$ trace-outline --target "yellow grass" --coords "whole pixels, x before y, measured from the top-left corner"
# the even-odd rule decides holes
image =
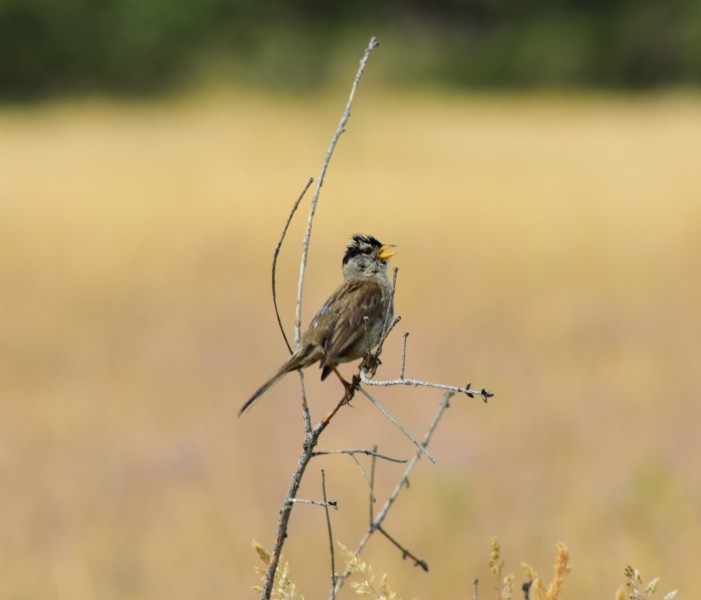
[[[524,560],[546,573],[556,542],[566,541],[573,565],[561,598],[611,598],[629,562],[690,598],[701,597],[697,566],[701,533],[701,370],[701,102],[694,96],[623,98],[489,97],[375,94],[362,90],[329,171],[315,224],[304,310],[307,319],[340,279],[339,262],[346,236],[361,230],[398,245],[400,330],[389,344],[380,376],[396,376],[402,329],[410,330],[408,375],[490,388],[497,394],[489,405],[459,398],[436,435],[437,466],[421,465],[386,523],[389,530],[430,563],[430,574],[413,569],[387,542],[374,539],[364,560],[389,575],[402,598],[469,598],[473,576],[488,582],[489,537],[499,536],[510,573]],[[257,581],[251,538],[272,547],[278,510],[300,447],[302,431],[294,376],[279,384],[240,421],[235,415],[240,403],[286,357],[269,300],[270,258],[289,207],[310,175],[316,175],[346,97],[273,98],[231,94],[160,104],[115,105],[96,102],[3,111],[0,121],[0,598],[246,598]],[[299,506],[285,551],[300,591],[310,598],[326,597],[329,580],[325,521],[318,507]],[[326,467],[329,495],[340,502],[334,530],[351,549],[366,527],[366,487],[350,459],[333,457],[314,467],[302,494],[319,498],[318,467]],[[326,448],[359,447],[377,442],[387,452],[409,455],[412,447],[360,397],[327,432]],[[413,390],[378,394],[415,435],[421,435],[440,399],[437,395]],[[288,327],[292,324],[303,216],[293,228],[280,264],[280,294]],[[319,384],[311,372],[312,410],[317,417],[339,393],[333,383]],[[380,465],[380,498],[395,482],[402,467]]]

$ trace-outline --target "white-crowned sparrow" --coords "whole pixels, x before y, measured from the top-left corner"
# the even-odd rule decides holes
[[[396,254],[392,245],[384,245],[372,236],[356,234],[348,245],[342,261],[344,282],[329,298],[317,313],[302,337],[300,346],[269,380],[260,387],[246,402],[239,411],[239,416],[250,407],[252,403],[285,375],[295,370],[303,369],[319,361],[322,370],[321,380],[325,379],[332,370],[337,372],[336,365],[364,357],[379,343],[385,327],[389,327],[393,319],[392,287],[387,274],[387,260]]]

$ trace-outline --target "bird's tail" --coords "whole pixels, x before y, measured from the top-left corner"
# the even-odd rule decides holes
[[[239,417],[261,396],[272,386],[288,373],[297,369],[305,367],[308,363],[306,361],[312,349],[312,345],[308,345],[292,355],[288,361],[267,381],[244,403],[238,413]]]

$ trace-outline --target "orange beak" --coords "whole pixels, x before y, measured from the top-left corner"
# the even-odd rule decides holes
[[[380,247],[377,253],[378,258],[385,260],[390,258],[396,255],[398,251],[391,250],[396,246],[390,244],[388,245],[384,245]]]

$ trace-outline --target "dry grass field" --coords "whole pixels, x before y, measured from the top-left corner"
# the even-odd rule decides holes
[[[701,597],[698,567],[701,526],[701,98],[683,94],[633,98],[509,97],[378,93],[362,87],[323,188],[313,236],[304,307],[306,320],[340,281],[340,259],[347,236],[360,230],[397,245],[399,329],[388,343],[379,377],[397,376],[403,330],[410,331],[407,375],[492,389],[497,394],[490,403],[456,398],[431,447],[439,463],[422,461],[385,525],[430,564],[429,574],[413,568],[385,540],[373,539],[365,557],[405,597],[424,600],[470,598],[472,577],[483,580],[481,599],[493,597],[486,566],[491,535],[499,536],[507,570],[521,577],[521,559],[549,576],[557,541],[569,545],[573,568],[562,598],[613,598],[628,562],[688,599]],[[279,508],[303,438],[296,377],[290,375],[240,420],[238,406],[287,355],[273,318],[269,263],[289,208],[309,176],[316,176],[346,98],[341,92],[303,98],[221,94],[150,104],[73,103],[0,110],[0,599],[130,599],[252,598],[257,560],[249,545],[253,538],[271,547]],[[328,553],[323,513],[317,507],[297,506],[286,550],[294,579],[308,599],[328,597]],[[366,529],[367,488],[350,458],[329,458],[313,466],[303,496],[320,498],[319,468],[326,468],[329,493],[341,506],[333,515],[336,537],[352,548]],[[361,397],[326,432],[325,449],[378,445],[387,452],[409,457],[412,446]],[[393,388],[377,396],[417,436],[423,434],[441,394]],[[280,296],[288,330],[293,320],[304,207],[280,259]],[[318,418],[340,392],[334,382],[318,383],[315,371],[307,377],[313,414]],[[380,500],[395,483],[402,467],[381,464],[378,474]]]

